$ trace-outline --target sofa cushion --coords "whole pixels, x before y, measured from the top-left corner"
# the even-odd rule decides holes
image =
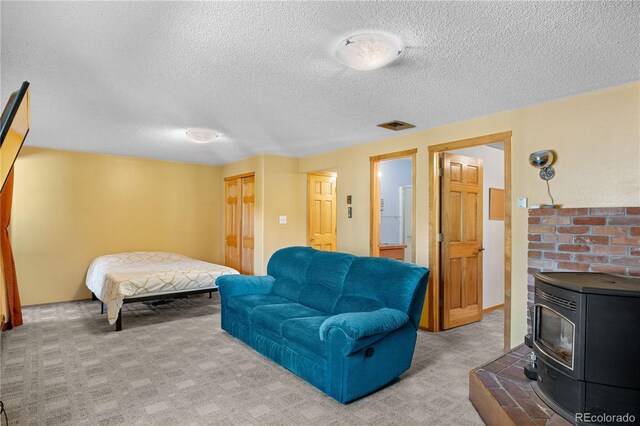
[[[251,318],[251,324],[270,331],[282,337],[282,327],[284,322],[290,319],[323,316],[327,314],[297,303],[288,303],[286,304],[277,304],[258,306],[254,308]]]
[[[320,339],[320,326],[330,316],[318,316],[316,317],[311,317],[286,320],[282,326],[282,336],[288,340],[306,348],[316,354],[326,358],[328,345]]]
[[[307,285],[302,288],[299,299],[300,303],[323,312],[332,313],[335,306],[340,295],[341,294],[321,285]]]
[[[245,295],[229,297],[226,302],[231,311],[236,315],[250,323],[254,308],[258,306],[291,303],[291,301],[275,295],[269,294],[254,294],[250,295]]]
[[[379,301],[369,297],[354,295],[342,295],[338,300],[333,311],[334,314],[338,314],[352,312],[369,312],[384,308],[384,305]]]
[[[306,279],[306,285],[315,287],[322,286],[336,293],[342,293],[344,280],[355,257],[352,255],[341,253],[317,251],[311,259],[307,272]]]
[[[329,313],[333,312],[338,299],[342,293],[343,289],[344,280],[355,257],[351,255],[340,253],[318,251],[312,258],[307,271],[306,281],[301,290],[298,302],[318,310]]]
[[[425,268],[403,262],[399,262],[391,259],[368,257],[359,257],[354,260],[350,268],[345,281],[343,294],[363,296],[377,300],[387,307],[395,309],[408,313],[417,291],[418,285],[427,272]]]
[[[355,257],[349,254],[319,251],[309,248],[303,248],[298,247],[278,250],[269,261],[268,274],[276,278],[272,292],[277,295],[325,312],[332,312],[339,297],[343,290],[344,280]]]
[[[288,277],[280,277],[276,278],[272,288],[272,294],[283,297],[293,302],[299,302],[299,299],[302,287],[302,282]]]
[[[290,247],[276,251],[271,257],[267,266],[267,274],[276,278],[290,278],[301,283],[305,281],[307,275],[307,271],[312,258],[318,251],[309,247]]]

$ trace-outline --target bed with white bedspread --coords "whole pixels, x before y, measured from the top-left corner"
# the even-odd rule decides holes
[[[86,285],[93,293],[107,308],[107,318],[110,324],[116,323],[116,330],[121,329],[121,319],[120,310],[123,304],[141,299],[148,300],[155,298],[162,299],[168,296],[192,293],[203,293],[217,291],[215,281],[219,276],[229,274],[239,274],[235,269],[190,258],[179,254],[160,252],[129,252],[107,255],[98,257],[90,264],[86,278]]]

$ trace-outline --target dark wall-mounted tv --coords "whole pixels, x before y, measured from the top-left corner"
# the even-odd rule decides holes
[[[3,187],[24,142],[29,131],[30,125],[30,114],[29,83],[25,81],[18,90],[12,93],[2,113],[0,120],[0,181]]]

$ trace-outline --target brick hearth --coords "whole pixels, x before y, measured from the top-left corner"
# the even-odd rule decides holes
[[[470,385],[469,398],[485,423],[490,426],[495,425],[505,426],[510,425],[524,426],[528,425],[549,426],[571,426],[568,422],[557,414],[542,401],[534,392],[531,386],[532,381],[528,380],[524,375],[523,368],[527,361],[527,357],[531,349],[523,345],[495,360],[470,372]]]

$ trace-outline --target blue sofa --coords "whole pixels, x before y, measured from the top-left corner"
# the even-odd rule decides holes
[[[429,270],[415,265],[385,258],[357,257],[349,254],[319,251],[306,247],[291,247],[275,251],[268,264],[266,276],[225,275],[217,279],[221,303],[222,328],[260,353],[288,369],[340,402],[346,403],[375,391],[395,379],[410,367],[415,347],[418,325],[423,305]]]

